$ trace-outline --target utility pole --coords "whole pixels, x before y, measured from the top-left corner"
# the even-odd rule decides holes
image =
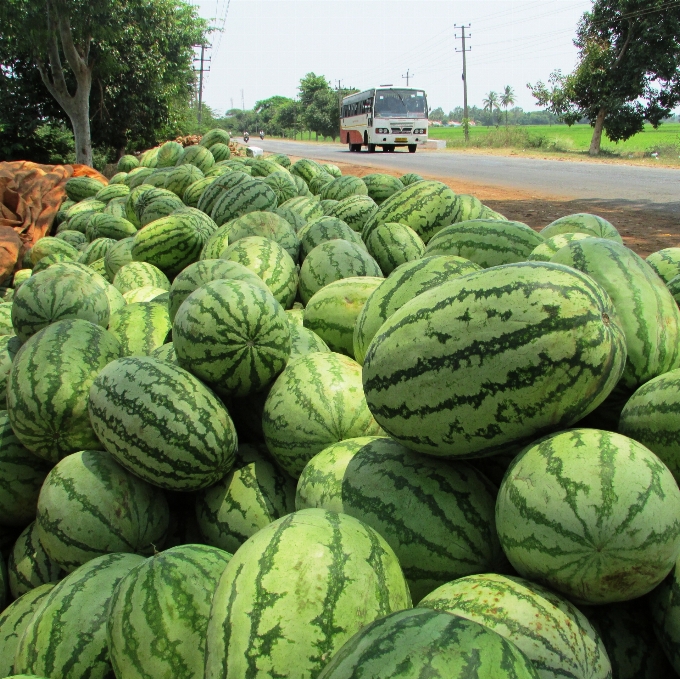
[[[201,49],[200,58],[194,58],[193,62],[200,62],[200,66],[198,69],[194,68],[194,71],[199,71],[198,100],[198,111],[197,116],[198,122],[200,125],[202,118],[202,102],[203,80],[203,72],[210,72],[210,68],[205,66],[206,63],[210,63],[211,58],[206,58],[205,55],[206,49],[210,49],[210,45],[201,44],[200,47]],[[199,45],[195,45],[195,47],[199,47]]]
[[[402,78],[407,80],[407,88],[409,85],[409,80],[410,78],[414,78],[414,74],[410,74],[410,69],[407,69],[407,73],[406,75],[402,75]]]
[[[241,89],[242,108],[242,112],[243,111],[245,110],[244,99],[244,91],[245,90]]]
[[[465,29],[472,27],[469,23],[467,27],[454,25],[454,28],[460,28],[461,30],[462,49],[456,49],[456,52],[462,52],[463,64],[463,71],[462,76],[464,87],[464,118],[463,122],[465,141],[469,141],[469,128],[468,111],[467,88],[466,63],[466,52],[471,51],[471,47],[466,49],[465,39],[472,37],[469,33],[466,37]],[[454,37],[458,39],[459,35]]]

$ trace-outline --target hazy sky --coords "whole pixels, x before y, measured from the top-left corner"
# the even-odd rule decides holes
[[[300,78],[309,71],[324,75],[335,87],[337,82],[362,89],[381,84],[405,84],[407,69],[414,76],[410,84],[426,90],[431,108],[442,106],[446,112],[463,103],[462,56],[454,50],[461,47],[454,24],[471,24],[468,59],[469,103],[480,105],[488,90],[500,91],[508,84],[514,88],[518,105],[528,110],[537,108],[525,84],[547,78],[553,69],[572,70],[577,52],[572,43],[579,18],[592,4],[587,0],[194,0],[201,15],[225,30],[212,36],[211,72],[205,76],[204,101],[219,113],[233,106],[251,108],[255,101],[278,94],[294,98]]]

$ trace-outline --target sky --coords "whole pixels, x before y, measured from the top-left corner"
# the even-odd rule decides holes
[[[529,111],[538,109],[526,85],[547,78],[553,70],[572,71],[578,54],[572,42],[579,17],[592,6],[590,0],[190,0],[200,15],[222,30],[211,34],[210,72],[205,74],[204,101],[219,114],[232,107],[251,109],[255,102],[277,94],[295,98],[300,79],[309,71],[326,77],[333,86],[367,88],[382,84],[405,85],[408,72],[410,86],[425,89],[431,109],[440,106],[447,112],[463,104],[462,63],[460,32],[454,25],[470,25],[467,58],[468,102],[479,106],[490,89],[499,92],[508,84],[515,90],[516,104]]]

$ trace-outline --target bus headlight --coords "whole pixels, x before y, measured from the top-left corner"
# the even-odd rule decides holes
[[[389,134],[390,132],[391,131],[387,128],[375,128],[375,133],[378,134]]]
[[[426,130],[422,128],[417,128],[413,130],[412,134],[425,134]]]

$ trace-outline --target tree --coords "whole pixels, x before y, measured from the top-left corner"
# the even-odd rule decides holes
[[[440,106],[430,112],[428,116],[429,119],[434,121],[443,122],[445,115],[444,111]]]
[[[539,103],[570,125],[586,116],[594,129],[589,151],[591,155],[599,154],[603,130],[612,141],[626,140],[643,129],[646,121],[656,128],[680,102],[680,5],[663,0],[595,0],[591,11],[584,14],[579,23],[574,43],[579,49],[578,63],[574,71],[566,76],[557,70],[551,74],[548,87],[542,81],[528,86]]]
[[[500,105],[505,109],[506,127],[507,129],[508,125],[508,107],[509,107],[515,104],[515,94],[512,86],[506,85],[502,94],[500,98]]]
[[[492,122],[493,125],[493,112],[499,110],[498,94],[494,91],[490,91],[487,95],[483,100],[483,104],[484,110],[488,110],[491,116]]]
[[[143,133],[167,121],[171,102],[175,98],[186,97],[194,77],[191,67],[192,45],[204,39],[207,24],[196,16],[196,10],[180,1],[170,0],[4,0],[0,5],[0,54],[4,71],[14,78],[30,78],[37,72],[43,85],[69,119],[74,133],[77,162],[92,165],[91,103],[98,101],[94,118],[100,117],[99,138],[123,147],[133,132]]]
[[[303,118],[309,129],[319,135],[331,137],[335,140],[339,133],[340,121],[339,109],[341,97],[355,91],[354,89],[333,90],[324,76],[318,76],[311,71],[301,79],[299,88],[300,92],[300,104]]]

